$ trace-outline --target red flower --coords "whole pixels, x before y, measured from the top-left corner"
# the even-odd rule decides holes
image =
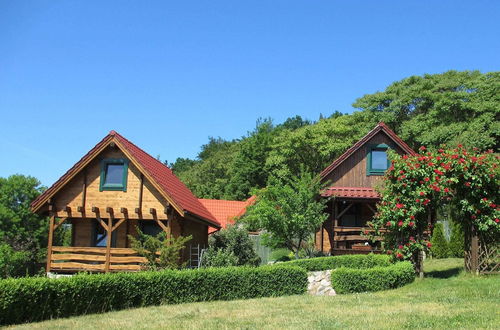
[[[410,227],[414,227],[414,225],[415,225],[413,221],[412,220],[409,224]]]
[[[408,157],[409,156],[405,155],[404,154],[403,159],[407,160],[405,159],[408,159]]]
[[[431,201],[429,199],[425,199],[427,200],[424,200],[423,204],[426,205]]]
[[[390,227],[392,224],[389,220],[386,224],[387,227]]]
[[[411,214],[410,219],[414,220],[416,218],[414,217],[416,216],[412,215]]]
[[[492,208],[495,208],[496,206],[496,204],[492,203],[488,205]]]
[[[397,253],[396,256],[398,259],[402,259],[403,257],[404,256],[400,253]]]
[[[399,173],[401,174],[404,174],[404,171],[402,170],[401,169]]]
[[[403,225],[403,221],[399,221],[398,224],[399,227],[402,227]]]
[[[444,192],[448,193],[450,191],[448,190],[450,189],[446,188],[445,187]]]
[[[495,220],[496,223],[499,223],[500,221],[497,217]]]
[[[420,201],[420,199],[416,199],[416,202],[419,203]]]
[[[476,219],[477,218],[476,215],[472,215],[471,217],[472,219]]]
[[[462,148],[464,146],[462,144],[458,144],[458,148]]]
[[[399,210],[400,209],[404,207],[404,205],[399,203],[397,203],[396,206]]]
[[[409,239],[411,242],[415,242],[415,238],[412,236],[410,236]]]
[[[393,253],[392,252],[391,250],[387,250],[387,252],[385,252],[389,255]]]
[[[398,248],[398,249],[402,250],[404,248],[403,245],[399,245]]]
[[[424,192],[420,192],[420,196],[424,196],[426,194]]]
[[[470,182],[466,182],[465,185],[465,186],[470,187],[471,185],[471,183]]]
[[[429,242],[427,242],[427,247],[430,248],[432,247],[432,244]]]
[[[419,149],[419,150],[424,151],[426,150],[426,147],[425,146],[421,146]]]
[[[427,177],[425,178],[424,179],[425,182],[427,182],[431,180]]]

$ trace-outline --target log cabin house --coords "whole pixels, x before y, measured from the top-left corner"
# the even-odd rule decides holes
[[[367,253],[378,249],[378,244],[371,245],[361,234],[362,229],[375,213],[376,204],[379,200],[379,196],[375,188],[380,183],[385,171],[389,168],[390,163],[387,157],[387,150],[392,149],[401,154],[416,154],[413,150],[386,125],[382,121],[373,129],[320,173],[323,182],[328,182],[329,187],[320,193],[324,197],[331,198],[327,205],[327,211],[330,215],[315,236],[316,249],[333,255]]]
[[[222,226],[214,216],[173,173],[168,167],[114,131],[112,131],[93,148],[46,191],[31,203],[32,212],[50,216],[46,272],[69,272],[88,271],[99,272],[140,270],[144,258],[137,255],[130,245],[128,235],[136,235],[138,227],[146,234],[156,234],[162,230],[169,236],[177,237],[191,235],[192,239],[188,244],[206,246],[209,230],[217,230]],[[71,224],[72,230],[71,247],[53,246],[54,231],[65,222]],[[188,252],[184,251],[183,260],[189,258]]]

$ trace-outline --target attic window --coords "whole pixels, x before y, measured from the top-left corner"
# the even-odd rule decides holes
[[[100,191],[126,191],[127,186],[128,164],[128,160],[124,159],[104,159],[101,164],[100,189]]]
[[[387,151],[389,148],[389,146],[385,144],[380,144],[378,145],[373,145],[368,148],[367,157],[367,175],[383,175],[389,167],[389,161],[387,155]]]

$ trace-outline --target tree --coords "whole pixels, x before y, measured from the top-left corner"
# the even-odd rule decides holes
[[[435,146],[446,143],[455,145],[461,143],[469,147],[477,147],[483,150],[490,148],[499,149],[500,125],[499,119],[500,113],[500,72],[492,72],[483,74],[478,71],[450,71],[440,74],[426,74],[422,76],[412,76],[393,83],[382,92],[366,95],[356,100],[353,106],[362,110],[381,114],[381,119],[394,128],[397,134],[415,149],[422,145]]]
[[[434,227],[432,237],[430,242],[431,246],[430,251],[432,256],[436,258],[445,258],[449,255],[448,243],[444,235],[443,226],[441,223],[437,223]]]
[[[370,113],[358,113],[350,115],[340,116],[324,119],[313,125],[308,125],[293,131],[284,130],[277,135],[273,141],[266,163],[265,169],[269,177],[278,178],[287,178],[294,175],[299,175],[302,167],[307,171],[313,173],[319,173],[330,163],[375,126],[378,121],[377,115]]]
[[[464,244],[465,240],[464,233],[461,224],[454,221],[451,225],[452,226],[450,239],[448,247],[449,247],[449,255],[450,257],[454,257],[463,258],[464,256]]]
[[[328,216],[324,211],[327,200],[318,197],[318,192],[323,188],[319,178],[303,171],[300,175],[281,180],[272,180],[266,188],[256,191],[256,203],[248,208],[247,214],[242,220],[257,228],[264,230],[263,236],[265,244],[273,248],[286,247],[298,257],[299,251],[303,245],[318,229]]]
[[[378,211],[370,225],[374,228],[376,236],[383,236],[385,249],[396,259],[407,259],[413,262],[418,273],[423,277],[422,258],[422,251],[427,251],[431,246],[426,233],[431,230],[434,224],[436,210],[445,203],[451,203],[462,226],[470,228],[473,226],[477,231],[491,234],[492,237],[500,238],[500,197],[498,193],[500,179],[499,156],[494,155],[491,150],[481,154],[477,149],[469,150],[460,145],[456,148],[427,151],[425,147],[420,148],[420,154],[412,156],[390,152],[391,166],[385,175],[381,201],[377,206]]]
[[[254,245],[250,238],[246,229],[241,226],[235,225],[231,225],[226,228],[219,231],[213,234],[209,237],[209,247],[204,255],[203,261],[203,265],[210,266],[219,266],[220,264],[221,255],[232,255],[231,260],[234,260],[234,266],[241,266],[245,265],[252,266],[258,266],[260,263],[260,259],[255,250]]]
[[[48,221],[46,217],[40,216],[31,212],[30,207],[31,202],[40,195],[44,188],[36,178],[28,176],[18,175],[13,175],[7,178],[0,178],[0,240],[10,246],[14,252],[26,251],[25,257],[28,259],[28,273],[33,274],[37,271],[37,265],[45,256],[45,248],[47,244]]]

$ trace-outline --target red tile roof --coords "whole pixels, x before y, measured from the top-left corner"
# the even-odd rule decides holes
[[[393,141],[407,153],[411,155],[417,154],[400,138],[384,123],[380,122],[377,126],[368,133],[345,152],[340,156],[330,165],[323,170],[320,174],[321,177],[324,177],[328,175],[344,161],[356,151],[366,143],[374,136],[379,132],[382,131],[388,135]]]
[[[355,199],[379,199],[380,195],[372,188],[360,187],[330,187],[326,189],[320,194],[324,197],[335,197]]]
[[[75,175],[112,141],[116,142],[118,146],[122,148],[125,153],[130,155],[130,160],[136,164],[146,177],[150,177],[153,184],[155,184],[160,188],[160,193],[164,194],[166,198],[171,200],[176,208],[180,208],[181,211],[190,213],[208,222],[215,227],[220,227],[219,223],[215,218],[199,201],[193,194],[173,173],[166,165],[156,159],[116,132],[112,131],[84,156],[45,192],[32,202],[31,207],[35,211],[57,192],[63,185]]]
[[[214,216],[217,221],[221,224],[222,228],[226,228],[230,224],[234,224],[237,219],[245,214],[246,210],[249,205],[253,204],[255,200],[255,195],[244,201],[232,201],[226,200],[204,199],[198,199]],[[210,227],[208,232],[211,233],[218,229]]]

